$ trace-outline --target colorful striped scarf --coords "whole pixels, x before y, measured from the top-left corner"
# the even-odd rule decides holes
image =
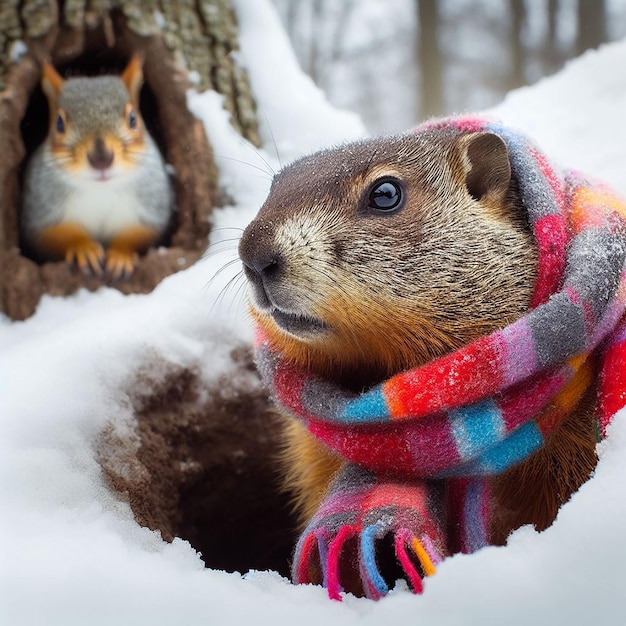
[[[314,436],[351,462],[373,474],[405,477],[394,485],[419,485],[416,479],[463,478],[459,507],[465,511],[464,549],[470,551],[487,543],[487,513],[484,499],[485,476],[497,474],[521,462],[539,449],[574,407],[598,371],[597,434],[603,437],[612,415],[626,404],[626,271],[626,205],[610,189],[573,171],[558,172],[526,137],[502,125],[476,117],[461,117],[429,122],[415,132],[453,129],[461,133],[484,131],[498,135],[508,147],[511,168],[538,249],[538,276],[530,311],[518,321],[431,363],[396,375],[359,395],[310,374],[274,352],[261,332],[257,339],[257,364],[276,404],[285,412],[303,421]],[[308,579],[306,564],[315,534],[320,554],[326,550],[321,544],[338,539],[337,531],[329,533],[325,506],[336,524],[339,515],[337,495],[345,494],[343,509],[349,519],[368,517],[371,506],[347,504],[355,481],[340,480],[302,538],[296,553],[295,578],[302,582]],[[367,566],[361,558],[361,573],[367,594],[376,597],[386,590],[374,563]],[[395,552],[415,590],[419,590],[415,570],[399,545]],[[417,492],[394,503],[401,509],[430,507]],[[430,556],[417,557],[422,575],[438,557],[433,549]],[[338,583],[329,580],[328,559],[320,557],[327,585],[334,585],[331,595],[338,596]],[[380,480],[369,478],[359,493],[378,491]],[[431,542],[432,530],[417,542],[422,547]],[[407,544],[416,553],[413,530]],[[403,528],[392,525],[384,527],[405,535]],[[378,537],[384,529],[373,523]]]

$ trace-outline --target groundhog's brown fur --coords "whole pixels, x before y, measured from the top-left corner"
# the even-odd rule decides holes
[[[277,174],[268,199],[241,239],[240,252],[254,290],[253,315],[279,351],[312,371],[358,390],[452,351],[519,318],[528,310],[537,273],[537,251],[519,201],[504,142],[485,132],[459,136],[439,130],[435,133],[374,139],[308,156]],[[520,465],[493,479],[492,542],[503,543],[511,530],[527,522],[543,529],[552,522],[560,505],[587,479],[596,462],[590,399],[577,408],[542,450]],[[286,427],[286,481],[305,522],[313,515],[342,461],[310,437],[304,426],[290,420]],[[399,182],[406,202],[402,210],[388,214],[371,210],[366,201],[375,181],[388,178]],[[589,372],[585,369],[572,384],[587,386]],[[296,331],[286,330],[285,317],[298,322]]]

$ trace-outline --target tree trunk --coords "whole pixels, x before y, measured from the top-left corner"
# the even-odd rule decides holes
[[[131,278],[112,285],[126,293],[151,291],[162,278],[197,261],[206,246],[217,178],[213,155],[201,124],[186,108],[186,91],[193,86],[200,90],[212,89],[223,95],[234,129],[258,146],[255,106],[245,72],[237,65],[231,52],[237,49],[237,25],[228,0],[145,0],[140,3],[130,0],[6,0],[0,3],[0,146],[0,296],[0,310],[13,319],[23,319],[32,314],[42,294],[67,295],[82,287],[96,289],[102,281],[80,275],[62,262],[38,264],[20,254],[19,222],[20,176],[28,156],[45,135],[47,126],[47,106],[39,85],[41,60],[50,59],[62,74],[118,73],[135,51],[144,56],[145,85],[141,97],[142,114],[149,128],[154,128],[166,161],[174,167],[177,222],[170,234],[168,250],[152,251],[142,258]],[[190,79],[190,71],[197,79],[194,86]]]
[[[309,33],[310,31],[308,72],[314,82],[319,85],[320,83],[320,72],[322,65],[322,48],[320,39],[317,30],[324,21],[324,5],[323,0],[312,0],[311,6],[310,25]]]
[[[599,47],[602,43],[606,41],[606,7],[605,0],[578,0],[578,31],[577,48],[578,54],[582,54],[585,50]]]
[[[351,16],[355,7],[355,0],[342,0],[340,4],[340,9],[339,16],[336,21],[329,53],[328,61],[322,71],[322,76],[318,84],[324,88],[327,82],[326,75],[331,65],[342,59],[343,53],[344,42],[346,38],[346,34],[350,24]]]
[[[419,36],[417,50],[417,65],[420,69],[421,79],[419,102],[420,106],[419,117],[423,118],[443,114],[444,107],[441,54],[438,39],[439,18],[436,0],[417,0],[419,27]]]
[[[560,0],[548,0],[547,11],[547,20],[548,26],[543,48],[542,60],[545,74],[553,73],[561,67],[563,63],[563,53],[560,51],[558,39],[558,16],[560,5]]]
[[[511,16],[511,69],[508,88],[510,90],[516,88],[525,84],[525,51],[523,41],[523,33],[526,17],[526,12],[524,0],[510,0],[509,4]]]

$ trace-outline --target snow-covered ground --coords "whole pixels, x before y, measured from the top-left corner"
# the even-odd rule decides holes
[[[191,268],[165,280],[151,295],[125,297],[110,288],[62,299],[45,298],[34,317],[19,324],[0,317],[0,625],[68,625],[322,624],[418,623],[423,624],[626,624],[626,540],[626,421],[623,415],[614,420],[595,475],[562,509],[555,524],[541,535],[529,528],[519,529],[505,548],[488,548],[470,556],[456,556],[443,563],[420,597],[399,589],[379,603],[348,597],[341,604],[327,600],[325,591],[316,587],[295,587],[271,572],[240,575],[207,570],[189,544],[179,539],[170,544],[135,522],[129,508],[106,488],[96,457],[100,431],[112,427],[133,438],[129,387],[139,369],[157,379],[162,373],[150,369],[155,362],[200,368],[207,383],[229,368],[229,348],[251,336],[237,283],[221,297],[221,290],[238,271],[236,263],[209,282],[216,270],[235,257],[232,229],[245,226],[262,202],[271,178],[261,170],[280,167],[273,140],[283,163],[315,148],[360,136],[365,131],[355,116],[332,109],[297,66],[268,0],[236,0],[244,60],[259,100],[266,150],[257,153],[231,131],[215,94],[190,95],[190,107],[204,121],[218,157],[224,188],[234,203],[216,214],[215,253]],[[510,95],[496,113],[532,134],[550,155],[602,178],[626,195],[626,129],[622,121],[626,105],[626,42],[586,55],[555,77]]]

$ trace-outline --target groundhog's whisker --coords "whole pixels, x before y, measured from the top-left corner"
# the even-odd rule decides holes
[[[237,246],[229,245],[235,242],[239,242],[239,237],[224,239],[211,243],[201,258],[205,260],[217,254],[224,253],[230,251],[237,251]],[[219,248],[217,247],[221,244],[229,244]]]
[[[216,279],[224,272],[235,264],[240,263],[239,257],[231,260],[227,262],[219,268],[207,282],[204,286],[205,291],[206,290],[210,289]]]
[[[235,295],[231,301],[231,305],[229,308],[229,316],[231,312],[234,300],[242,286],[246,284],[244,272],[240,270],[235,276],[231,277],[225,286],[220,291],[210,308],[208,315],[211,316],[215,309],[219,307],[223,303],[228,291],[232,289],[239,281],[239,286]]]
[[[227,230],[233,230],[238,231],[242,233],[244,232],[244,229],[240,227],[236,227],[232,226],[233,227],[216,227],[212,228],[212,232],[215,232]]]
[[[247,281],[244,273],[240,272],[233,280],[233,285],[238,284],[232,298],[231,302],[231,306],[234,305],[235,307],[235,314],[239,314],[238,313],[240,309],[243,304],[244,298],[246,292],[245,289],[247,285]]]
[[[263,114],[271,137],[280,168],[282,169],[283,167],[282,161],[279,152],[271,124],[270,125],[269,119],[265,111],[263,109]]]
[[[238,280],[245,276],[242,270],[238,272],[238,273],[231,277],[220,291],[216,297],[213,306],[217,305],[223,301],[228,291],[236,284]]]
[[[336,282],[336,279],[331,276],[331,274],[323,270],[319,266],[306,262],[303,265],[325,277],[331,283]],[[310,291],[311,286],[307,287]]]
[[[319,265],[328,267],[330,273],[335,268],[339,266],[339,264],[335,262],[330,262],[326,259],[320,258],[310,255],[307,260],[314,262],[313,264],[306,262],[302,264],[305,265],[311,269],[320,273],[329,279],[332,283],[336,283],[336,277],[334,277],[330,274],[323,271]],[[388,281],[382,280],[377,276],[373,275],[371,280],[382,285],[388,286]]]
[[[267,160],[263,156],[260,151],[255,148],[251,143],[243,138],[240,134],[236,132],[231,127],[230,132],[234,139],[249,150],[266,165],[269,171],[267,173],[273,176],[277,173],[275,171]]]
[[[233,157],[229,157],[224,155],[215,154],[215,157],[228,160],[242,164],[259,171],[266,175],[262,177],[270,180],[273,178],[274,174],[273,170],[270,172],[263,168],[253,164]]]

